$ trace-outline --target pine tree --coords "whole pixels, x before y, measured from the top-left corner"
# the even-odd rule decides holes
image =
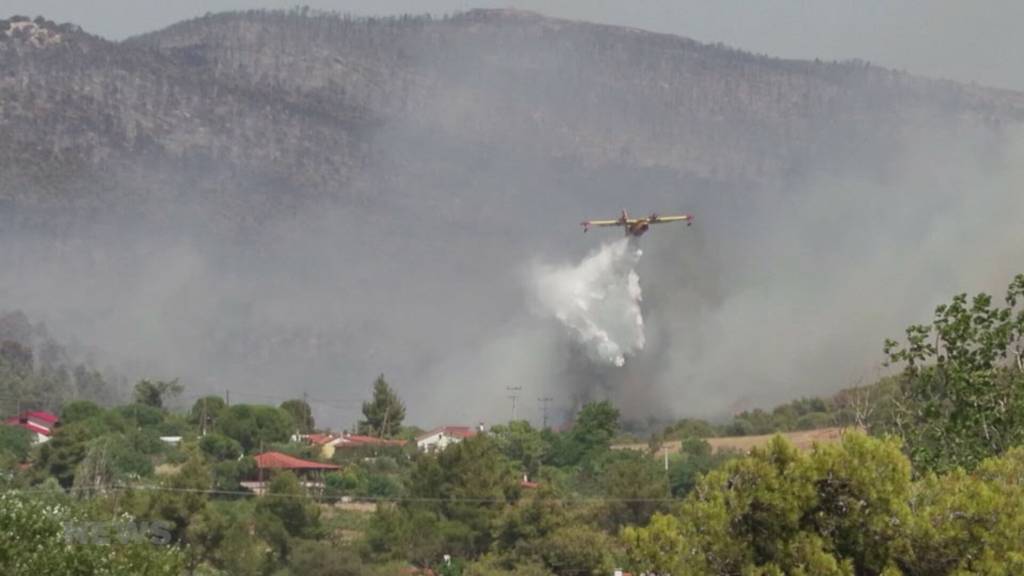
[[[372,401],[363,403],[362,411],[366,419],[359,422],[358,429],[359,433],[381,437],[391,437],[398,433],[405,415],[405,409],[404,405],[385,380],[382,374],[374,381]]]

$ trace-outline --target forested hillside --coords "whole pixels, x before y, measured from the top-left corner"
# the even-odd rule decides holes
[[[274,206],[310,194],[325,194],[345,202],[359,183],[459,168],[448,158],[418,147],[453,147],[471,162],[473,149],[483,147],[554,158],[594,168],[606,165],[660,168],[685,176],[740,183],[782,178],[817,162],[842,163],[836,144],[860,156],[869,146],[883,145],[908,130],[940,116],[955,123],[996,125],[1024,118],[1024,98],[1016,94],[923,79],[858,62],[824,63],[777,60],[665,35],[550,19],[512,11],[475,11],[438,21],[421,17],[354,19],[325,14],[257,11],[206,16],[121,43],[108,42],[66,24],[4,20],[0,46],[3,142],[3,198],[23,208],[45,205],[123,207],[175,186],[226,202],[241,202],[246,211]],[[409,143],[389,139],[389,128],[421,139]],[[397,146],[424,154],[395,157],[388,149]],[[201,172],[200,179],[179,172]]]

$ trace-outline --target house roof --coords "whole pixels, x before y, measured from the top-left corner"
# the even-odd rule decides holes
[[[5,419],[4,424],[23,428],[33,433],[45,436],[51,436],[53,432],[50,428],[41,425],[31,421],[24,421],[16,417]]]
[[[31,432],[45,436],[51,436],[53,432],[52,428],[58,421],[58,417],[48,412],[40,411],[29,411],[13,417],[7,418],[2,422],[6,425],[19,426]]]
[[[312,434],[308,434],[305,439],[312,444],[320,445],[324,445],[330,443],[336,439],[336,437],[330,434],[323,434],[316,433]]]
[[[267,452],[253,456],[258,469],[263,469],[313,470],[336,470],[341,468],[339,466],[312,461],[305,460],[278,452]]]
[[[475,436],[478,432],[477,428],[470,426],[442,426],[429,431],[416,437],[417,442],[432,436],[439,434],[443,434],[455,438],[463,439]]]
[[[59,420],[58,416],[46,411],[30,411],[22,413],[22,416],[31,419],[50,424],[56,424]]]
[[[379,446],[405,446],[406,440],[394,440],[362,435],[346,435],[332,440],[330,444],[337,447]]]

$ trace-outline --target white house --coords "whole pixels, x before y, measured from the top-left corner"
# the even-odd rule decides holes
[[[458,443],[464,439],[472,437],[483,430],[482,424],[477,428],[466,426],[445,426],[437,428],[420,435],[416,438],[417,448],[421,451],[430,452],[443,450],[452,444]]]

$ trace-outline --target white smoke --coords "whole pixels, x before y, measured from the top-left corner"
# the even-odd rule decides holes
[[[614,242],[606,243],[583,259],[579,264],[558,266],[538,265],[534,275],[534,286],[536,299],[542,314],[556,318],[593,361],[606,365],[623,366],[627,358],[643,349],[645,343],[644,324],[641,308],[642,294],[638,276],[634,269],[642,253],[632,238],[625,238]]]

